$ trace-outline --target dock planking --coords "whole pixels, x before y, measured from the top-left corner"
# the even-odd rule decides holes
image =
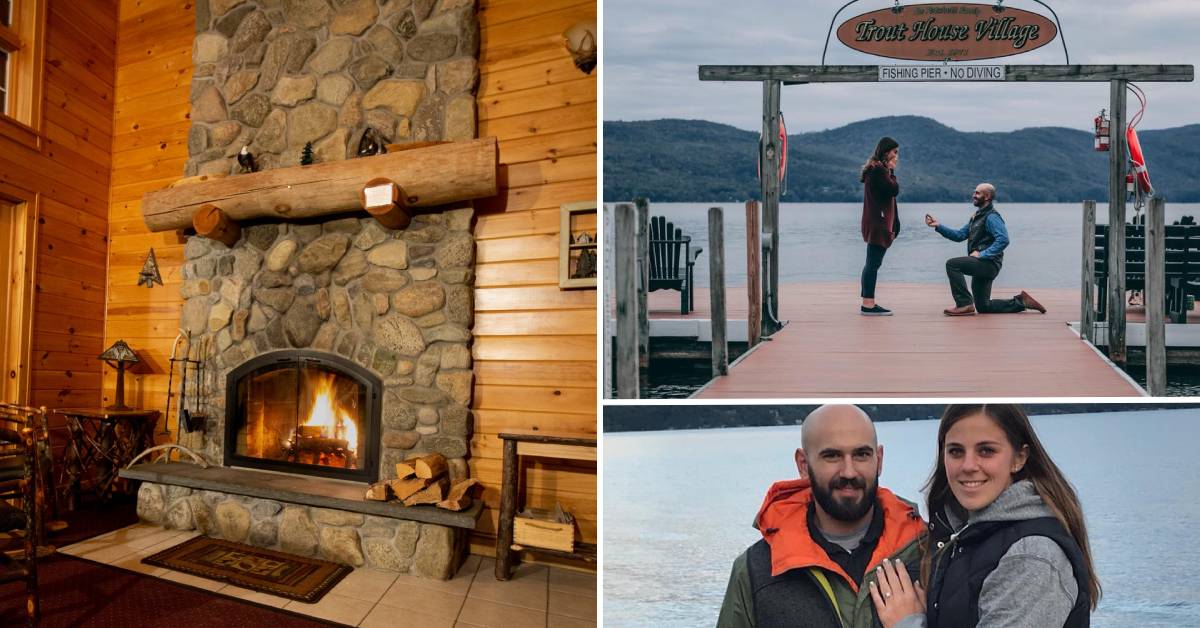
[[[1070,289],[1029,290],[1048,309],[1048,313],[993,314],[954,318],[944,316],[941,310],[952,305],[948,287],[941,284],[880,284],[878,301],[895,312],[892,317],[865,317],[858,314],[859,301],[857,283],[809,283],[780,286],[781,319],[790,321],[783,329],[730,367],[728,376],[718,378],[696,394],[694,398],[895,397],[1100,397],[1141,396],[1143,392],[1071,331],[1066,323],[1079,317],[1078,291]],[[682,318],[678,313],[676,293],[658,292],[650,295],[650,318],[706,319],[708,298],[703,288],[696,296],[697,310]],[[727,288],[727,315],[731,322],[745,319],[748,306],[743,288]],[[1002,286],[993,288],[993,298],[1006,298],[1020,291]]]

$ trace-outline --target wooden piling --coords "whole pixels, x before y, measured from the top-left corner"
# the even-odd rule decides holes
[[[779,237],[778,208],[780,193],[779,166],[782,148],[779,144],[780,106],[781,81],[766,79],[763,83],[763,138],[760,154],[761,197],[763,204],[763,229],[769,241],[763,243],[768,250],[764,256],[763,299],[763,332],[769,335],[780,329],[779,298]]]
[[[648,346],[649,340],[648,290],[649,280],[649,203],[647,198],[638,198],[634,200],[637,211],[637,271],[639,276],[638,289],[638,349],[639,383],[640,390],[648,388],[649,352]]]
[[[1146,373],[1147,389],[1151,396],[1164,396],[1166,391],[1166,358],[1164,313],[1165,303],[1165,203],[1163,198],[1153,197],[1150,202],[1146,218],[1146,258],[1144,299],[1146,316]]]
[[[761,312],[761,293],[762,287],[760,237],[759,206],[757,201],[750,200],[745,203],[746,222],[747,288],[748,307],[747,322],[749,347],[759,344],[762,327]]]
[[[1110,136],[1109,213],[1108,257],[1107,261],[1108,285],[1106,316],[1107,322],[1109,359],[1123,367],[1127,361],[1126,341],[1125,266],[1126,169],[1127,165],[1125,132],[1126,126],[1126,80],[1111,80],[1110,85]]]
[[[633,204],[622,203],[615,206],[616,227],[614,232],[615,254],[615,268],[616,328],[617,354],[615,367],[617,384],[616,397],[622,399],[635,399],[640,397],[638,366],[638,291],[635,247],[637,242],[636,225],[636,212]]]
[[[1080,331],[1081,337],[1090,343],[1095,344],[1095,321],[1096,315],[1095,292],[1095,245],[1096,201],[1088,200],[1083,202],[1083,231],[1082,254]]]
[[[719,207],[710,207],[708,214],[708,238],[710,250],[709,260],[710,272],[710,313],[711,343],[712,373],[713,377],[728,374],[728,358],[724,260],[723,227],[723,210]]]

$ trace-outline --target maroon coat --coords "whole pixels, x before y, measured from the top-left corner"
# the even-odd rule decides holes
[[[900,229],[896,199],[899,192],[899,187],[896,177],[884,164],[874,163],[864,172],[864,199],[861,223],[862,236],[866,243],[888,248],[898,234]]]

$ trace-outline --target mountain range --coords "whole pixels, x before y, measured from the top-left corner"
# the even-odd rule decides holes
[[[897,174],[901,187],[901,201],[954,202],[969,200],[974,185],[985,180],[996,185],[1000,202],[1079,202],[1088,199],[1106,203],[1109,154],[1093,150],[1093,133],[1060,127],[1027,128],[1009,132],[962,132],[925,116],[894,116],[869,119],[835,129],[789,135],[787,173],[783,202],[851,202],[863,198],[859,170],[881,136],[888,135],[900,142],[901,152]],[[703,120],[664,119],[648,121],[606,121],[604,125],[604,201],[626,201],[641,196],[657,202],[726,202],[760,198],[757,170],[758,133]],[[1200,123],[1168,129],[1138,131],[1155,191],[1169,202],[1200,202]]]

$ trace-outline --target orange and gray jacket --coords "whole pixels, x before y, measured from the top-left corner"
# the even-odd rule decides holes
[[[769,489],[754,524],[764,537],[735,560],[717,625],[721,628],[773,628],[777,626],[824,626],[848,628],[867,628],[878,626],[867,584],[875,577],[874,568],[886,558],[902,560],[913,574],[919,569],[919,539],[926,528],[914,505],[899,498],[886,488],[878,488],[876,506],[883,510],[883,526],[864,577],[857,582],[844,571],[810,535],[807,519],[813,496],[809,480],[778,481]]]

